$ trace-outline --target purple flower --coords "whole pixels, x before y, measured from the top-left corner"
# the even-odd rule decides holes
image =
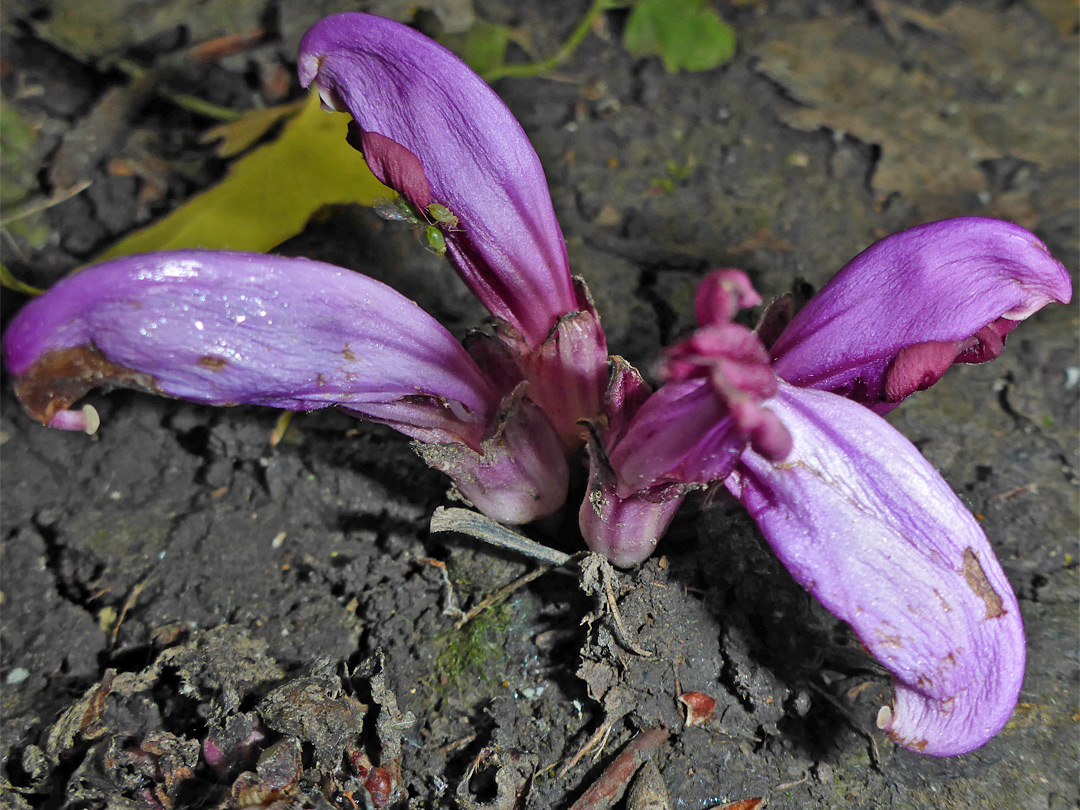
[[[953,362],[983,362],[997,356],[1014,325],[1052,301],[1067,302],[1072,296],[1068,274],[1035,236],[1013,224],[983,219],[958,219],[921,226],[884,239],[854,259],[791,320],[791,300],[774,301],[757,329],[772,351],[730,320],[737,308],[757,303],[748,280],[737,271],[718,271],[701,284],[696,303],[701,330],[667,353],[664,371],[670,381],[629,415],[624,426],[598,432],[591,448],[595,468],[581,522],[589,544],[623,565],[647,557],[687,489],[719,480],[744,504],[783,563],[831,612],[850,624],[861,641],[894,675],[895,701],[879,713],[878,724],[900,745],[935,756],[963,753],[982,745],[1008,722],[1022,683],[1025,656],[1022,624],[1016,598],[978,523],[916,448],[878,416],[915,391],[931,386]],[[640,529],[603,518],[607,514],[638,519]]]
[[[395,190],[442,233],[447,255],[467,285],[503,325],[498,334],[511,350],[520,376],[531,384],[530,396],[545,410],[569,448],[585,439],[579,420],[597,416],[607,376],[607,351],[604,335],[583,283],[571,281],[565,246],[538,157],[516,119],[487,84],[453,54],[416,31],[393,21],[360,13],[343,13],[321,20],[308,31],[301,42],[298,68],[303,86],[316,85],[327,107],[350,112],[354,119],[350,140],[360,151],[378,179]],[[454,218],[450,224],[427,214],[433,204],[446,208]]]
[[[732,322],[738,310],[761,303],[745,274],[722,270],[705,279],[696,296],[700,330],[664,355],[665,385],[654,393],[624,360],[608,357],[605,337],[583,281],[573,279],[539,160],[514,117],[485,83],[448,51],[404,25],[363,14],[341,14],[316,23],[302,41],[298,70],[304,85],[315,84],[327,106],[351,112],[350,138],[379,179],[397,191],[496,320],[462,346],[407,298],[360,274],[305,259],[206,251],[152,254],[111,261],[68,278],[19,312],[3,338],[4,357],[26,411],[50,427],[94,431],[97,413],[69,407],[96,385],[120,385],[211,404],[259,404],[299,411],[334,406],[393,427],[414,439],[425,462],[447,473],[478,508],[500,521],[524,522],[552,513],[564,503],[568,477],[566,455],[587,442],[589,482],[579,521],[588,545],[623,566],[650,555],[688,491],[721,482],[744,504],[793,576],[844,621],[895,676],[896,700],[879,715],[879,725],[904,746],[935,755],[960,753],[981,745],[1008,721],[1024,672],[1023,630],[1015,597],[981,529],[946,484],[911,444],[879,417],[913,392],[931,386],[953,362],[984,362],[1000,354],[1011,328],[1049,302],[1070,300],[1068,275],[1033,235],[1016,226],[990,220],[959,219],[922,226],[883,240],[852,261],[796,315],[790,297],[771,303],[756,331]]]
[[[127,257],[98,265],[67,278],[19,312],[3,337],[4,358],[24,408],[43,423],[63,429],[86,429],[87,412],[71,412],[68,407],[97,385],[117,385],[214,405],[257,404],[292,410],[313,410],[333,406],[388,425],[417,440],[428,463],[450,474],[464,494],[491,516],[509,522],[525,522],[555,511],[565,501],[568,472],[561,444],[543,413],[518,390],[498,389],[456,340],[418,306],[387,286],[352,271],[305,259],[229,252],[192,250]]]

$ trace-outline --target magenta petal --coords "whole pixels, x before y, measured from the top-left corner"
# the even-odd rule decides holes
[[[299,73],[304,86],[314,83],[330,106],[348,109],[362,130],[391,140],[418,159],[430,189],[431,201],[446,206],[460,222],[444,231],[448,254],[471,288],[494,315],[514,325],[534,346],[542,341],[559,316],[577,309],[562,235],[553,210],[542,166],[520,125],[496,94],[456,56],[423,35],[394,21],[359,13],[343,13],[322,20],[308,31],[300,46]],[[425,201],[409,200],[423,208]],[[408,188],[397,189],[408,196]]]
[[[734,467],[748,440],[740,435],[728,411],[718,400],[704,379],[666,384],[650,396],[638,410],[619,440],[606,448],[611,465],[618,477],[617,492],[621,498],[664,483],[705,484],[723,479]]]
[[[413,154],[396,142],[375,132],[361,132],[359,137],[360,141],[360,148],[369,167],[380,182],[397,190],[415,206],[418,211],[424,211],[431,202],[431,193],[429,184],[419,159]],[[355,122],[351,122],[350,129],[356,126]]]
[[[739,310],[756,306],[761,303],[761,297],[753,287],[748,276],[744,272],[734,269],[720,269],[712,272],[701,281],[695,293],[695,310],[698,323],[703,327],[720,325],[731,321]]]
[[[726,483],[754,517],[771,546],[794,577],[833,613],[851,625],[858,637],[893,675],[896,695],[893,707],[882,711],[878,722],[900,745],[927,754],[942,756],[964,753],[982,745],[1007,723],[1016,704],[1025,666],[1024,634],[1016,598],[979,525],[942,478],[903,436],[866,408],[834,394],[783,385],[769,406],[790,430],[795,444],[787,461],[773,464],[749,451]]]
[[[916,227],[877,242],[846,265],[798,314],[771,349],[777,375],[793,384],[839,393],[884,412],[913,391],[930,386],[952,362],[979,362],[994,356],[1007,329],[1000,327],[1000,319],[1019,322],[1052,301],[1068,302],[1072,295],[1068,273],[1033,234],[1016,225],[991,219],[961,218]]]
[[[476,443],[495,415],[499,398],[466,352],[444,328],[412,302],[385,285],[351,271],[305,259],[241,253],[193,250],[125,257],[91,268],[65,279],[19,312],[4,335],[3,349],[8,370],[19,377],[16,388],[29,412],[45,423],[96,385],[115,383],[209,404],[258,404],[293,410],[310,410],[336,405],[391,424],[417,439]]]
[[[567,496],[569,471],[561,440],[543,411],[524,396],[527,386],[523,384],[503,399],[495,428],[484,439],[479,453],[459,443],[439,444],[414,443],[414,448],[429,466],[447,473],[453,480],[460,493],[485,514],[501,522],[513,524],[526,523],[550,515],[563,506]]]

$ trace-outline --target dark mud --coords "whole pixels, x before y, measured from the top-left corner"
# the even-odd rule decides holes
[[[959,368],[891,416],[977,513],[1019,596],[1029,638],[1027,679],[1013,722],[979,752],[940,761],[897,750],[873,725],[890,680],[845,629],[789,578],[738,507],[718,495],[686,507],[656,557],[636,572],[609,574],[574,564],[547,573],[458,628],[459,615],[536,565],[464,537],[428,534],[430,513],[446,500],[446,480],[425,467],[393,432],[329,412],[297,416],[281,445],[268,444],[277,414],[250,408],[215,410],[121,392],[90,397],[104,423],[95,439],[42,429],[23,415],[4,385],[0,775],[5,807],[361,807],[389,791],[405,807],[568,808],[640,730],[662,726],[672,735],[649,751],[673,808],[705,808],[760,795],[776,808],[1064,808],[1077,806],[1077,427],[1080,398],[1076,308],[1054,306],[1022,325],[994,364]],[[887,233],[940,216],[997,215],[1031,227],[1073,271],[1078,266],[1075,26],[1048,1],[976,9],[945,2],[912,7],[879,2],[741,3],[723,9],[741,37],[736,61],[715,72],[667,75],[658,60],[633,60],[619,45],[617,11],[555,75],[495,85],[525,126],[545,166],[575,272],[588,279],[614,350],[648,370],[661,347],[691,326],[693,286],[708,268],[742,266],[767,299],[800,278],[817,287],[857,251]],[[172,209],[224,171],[197,135],[213,123],[149,91],[109,120],[109,95],[133,90],[105,53],[147,54],[263,24],[274,34],[253,53],[171,77],[183,90],[240,110],[276,101],[257,77],[288,63],[302,28],[335,3],[191,3],[177,21],[122,2],[105,38],[88,43],[63,27],[63,4],[10,3],[4,8],[3,99],[36,133],[20,149],[4,144],[5,206],[50,196],[62,169],[93,184],[73,199],[4,226],[4,263],[20,278],[44,287],[134,227]],[[461,334],[482,316],[447,267],[365,209],[338,209],[280,249],[338,263],[389,281]],[[874,112],[854,104],[839,121],[814,92],[814,48],[824,20],[854,75],[884,61],[897,77],[935,76],[948,99],[928,93],[904,119],[950,120],[952,144],[970,139],[970,161],[938,179],[899,135],[874,140]],[[569,0],[519,10],[512,4],[476,3],[482,17],[527,28],[539,53],[553,53],[586,6]],[[1031,154],[1027,136],[998,142],[972,121],[1013,114],[1014,93],[1025,98],[1020,131],[1073,137],[1072,147]],[[1031,85],[1032,54],[1021,46],[976,52],[955,27],[957,10],[990,41],[1012,25],[1037,44],[1042,84]],[[581,548],[570,519],[533,530],[533,537],[570,553]],[[688,692],[717,701],[708,720],[687,713]],[[452,3],[430,3],[434,21],[453,18]],[[114,159],[136,161],[141,172],[116,173]],[[806,126],[800,110],[821,110],[822,123]],[[805,60],[778,61],[778,41]],[[902,184],[904,154],[919,182]],[[22,299],[4,290],[6,316]]]

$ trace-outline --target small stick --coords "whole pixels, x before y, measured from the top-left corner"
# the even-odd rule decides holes
[[[541,567],[525,574],[490,594],[474,606],[467,612],[463,613],[455,624],[455,629],[459,630],[466,624],[486,609],[502,601],[514,592],[549,571],[548,567]]]
[[[569,560],[571,555],[549,548],[526,537],[479,513],[468,509],[440,507],[433,513],[430,524],[431,533],[456,532],[470,536],[495,546],[511,550],[553,566],[561,566]]]
[[[142,592],[143,592],[150,582],[149,578],[145,578],[133,586],[123,606],[111,633],[110,643],[110,647],[115,646],[117,640],[121,625],[124,621],[130,609],[133,608]]]
[[[598,758],[614,725],[621,717],[606,716],[601,724],[585,743],[558,772],[556,778],[561,779],[578,764],[581,759],[590,751],[599,746]]]
[[[652,652],[642,648],[633,641],[623,623],[622,618],[617,606],[611,583],[614,572],[605,559],[602,563],[602,576],[608,607],[612,615],[619,641],[632,652],[641,657],[646,658],[652,657]]]
[[[654,754],[655,750],[669,738],[670,733],[667,729],[655,728],[642,732],[627,744],[622,751],[601,775],[572,806],[570,810],[604,810],[614,805],[623,795],[632,776]]]
[[[46,199],[36,198],[1,215],[0,216],[0,225],[7,225],[15,221],[45,210],[68,200],[90,187],[93,181],[85,180],[65,189],[58,190],[53,195]]]

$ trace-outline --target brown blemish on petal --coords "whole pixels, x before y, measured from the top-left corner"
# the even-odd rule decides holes
[[[15,381],[15,393],[30,416],[47,425],[56,413],[67,408],[95,387],[110,384],[143,390],[157,394],[161,394],[152,375],[139,372],[110,362],[91,346],[80,346],[50,352],[42,356]]]
[[[965,549],[962,573],[969,588],[984,601],[987,619],[996,618],[1004,614],[1003,601],[999,594],[994,590],[973,550],[969,547]]]
[[[225,359],[209,355],[205,355],[200,357],[198,361],[199,365],[212,371],[219,371],[225,368],[227,364]]]
[[[355,361],[357,359],[355,354],[347,343],[342,351],[342,355],[345,360],[351,362]]]
[[[933,590],[934,594],[938,599],[940,603],[943,610],[947,613],[952,612],[952,607],[941,593],[936,589]]]
[[[875,632],[878,643],[883,646],[899,649],[903,647],[905,639],[900,635],[894,632],[887,632],[879,627]]]
[[[928,746],[928,740],[910,740],[890,731],[886,731],[886,736],[895,743],[913,751],[921,751]]]
[[[915,740],[906,738],[895,732],[892,728],[895,718],[894,712],[890,706],[882,706],[878,713],[876,720],[877,727],[885,732],[886,736],[898,745],[921,752],[927,747],[928,743],[926,739]]]

